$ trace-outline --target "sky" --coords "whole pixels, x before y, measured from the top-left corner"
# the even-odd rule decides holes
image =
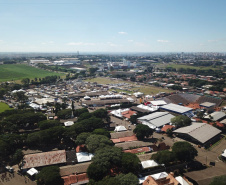
[[[158,52],[226,52],[226,0],[0,0],[0,52],[81,52]]]

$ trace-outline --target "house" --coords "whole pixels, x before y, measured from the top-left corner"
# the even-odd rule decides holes
[[[165,172],[161,172],[156,174],[155,174],[144,177],[143,178],[139,178],[139,183],[143,185],[167,185],[165,184],[172,185],[193,185],[192,183],[187,180],[187,179],[180,176],[176,177],[175,178],[173,173],[168,174]]]

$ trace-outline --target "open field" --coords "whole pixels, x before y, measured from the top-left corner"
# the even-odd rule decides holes
[[[109,84],[126,83],[133,84],[134,87],[128,90],[129,91],[121,90],[115,90],[118,92],[124,92],[131,93],[139,91],[145,94],[146,95],[152,95],[156,94],[160,92],[164,92],[168,93],[169,92],[173,92],[173,90],[166,89],[164,88],[158,87],[147,85],[135,85],[135,83],[121,80],[111,80],[110,78],[98,77],[99,78],[95,78],[86,80],[88,82],[96,82],[100,84]]]
[[[138,87],[132,88],[132,90],[141,92],[145,94],[146,95],[154,95],[160,92],[167,92],[165,93],[175,92],[172,90],[163,88],[152,86],[142,86]]]
[[[37,78],[42,78],[48,76],[56,75],[59,76],[63,76],[63,74],[59,73],[52,72],[40,69],[30,66],[23,64],[8,64],[4,65],[0,65],[0,82],[16,80],[20,80],[24,78],[28,78],[32,79]]]
[[[11,108],[6,104],[2,102],[0,102],[0,113],[5,112],[3,111],[8,110],[13,109]]]
[[[220,70],[220,67],[217,67],[215,68],[211,66],[206,66],[208,67],[202,66],[203,67],[189,65],[177,64],[163,64],[165,65],[161,64],[160,66],[165,68],[170,67],[178,69],[181,68],[187,69],[187,68],[199,70],[210,70],[208,69],[216,70]]]
[[[85,80],[85,81],[90,82],[97,82],[99,84],[110,84],[125,83],[132,83],[130,82],[129,82],[121,80],[116,80],[118,79],[113,80],[109,78],[105,77],[96,77],[98,78],[93,78]]]

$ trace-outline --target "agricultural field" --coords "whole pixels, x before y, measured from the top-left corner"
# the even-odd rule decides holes
[[[20,80],[24,78],[28,78],[32,79],[37,78],[43,78],[43,77],[56,75],[59,76],[63,76],[63,74],[61,73],[57,73],[49,71],[44,70],[23,64],[6,64],[4,65],[0,65],[0,82],[9,81],[13,81]]]
[[[13,109],[11,108],[6,104],[2,102],[0,102],[0,113],[5,112],[3,111],[8,110]]]

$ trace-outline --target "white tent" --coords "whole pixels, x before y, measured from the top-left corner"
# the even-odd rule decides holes
[[[134,102],[134,99],[129,97],[129,98],[126,99],[130,101],[130,102]]]
[[[226,158],[226,148],[221,155],[222,156]]]
[[[116,126],[114,131],[119,132],[123,131],[127,131],[127,129],[123,126]]]
[[[84,99],[85,100],[89,100],[92,99],[88,96],[85,96]]]
[[[75,123],[72,121],[68,121],[63,123],[65,124],[63,125],[67,126],[71,126]]]
[[[179,176],[175,178],[181,185],[189,185],[187,181],[184,180],[186,179],[184,179],[180,176]]]
[[[38,171],[34,168],[32,168],[28,170],[27,173],[31,176],[32,176],[38,173]]]
[[[157,164],[154,160],[146,160],[148,161],[143,161],[141,162],[143,169],[151,168],[154,167],[158,166],[158,162]]]
[[[83,162],[91,161],[91,160],[94,155],[90,153],[86,152],[78,152],[80,153],[76,153],[78,163]]]

